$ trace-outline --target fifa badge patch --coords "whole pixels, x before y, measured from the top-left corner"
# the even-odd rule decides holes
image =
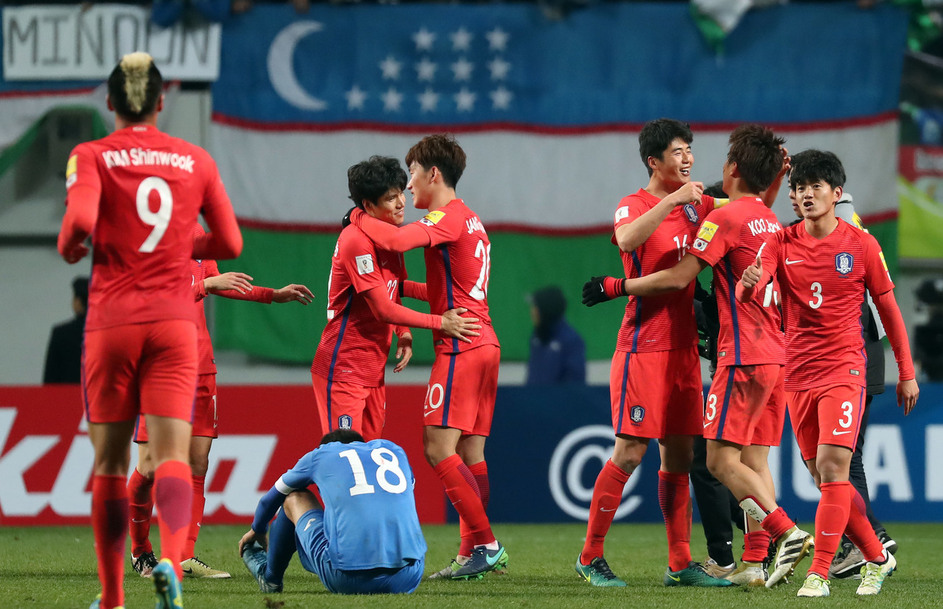
[[[630,419],[633,423],[638,424],[642,422],[644,418],[645,414],[645,410],[641,405],[632,406],[629,413]]]
[[[437,211],[432,211],[425,215],[420,221],[423,224],[429,226],[433,226],[437,224],[445,215],[445,213],[439,210],[435,210]]]
[[[357,269],[359,275],[363,275],[371,273],[374,271],[374,264],[372,255],[368,254],[356,256],[355,261]]]
[[[66,187],[68,188],[72,186],[77,180],[77,155],[72,155],[68,160],[67,164],[66,173]]]
[[[697,210],[693,204],[688,203],[683,206],[684,213],[689,221],[695,224],[697,224],[699,220],[699,214]]]
[[[624,219],[628,218],[629,210],[628,206],[621,206],[616,210],[614,218],[614,224]]]
[[[696,251],[704,251],[713,238],[719,226],[712,222],[705,221],[698,231],[693,247]]]
[[[338,429],[352,429],[352,417],[349,415],[341,415],[338,419]]]
[[[846,275],[853,271],[854,258],[850,253],[843,252],[835,256],[835,261],[836,271],[842,275]]]

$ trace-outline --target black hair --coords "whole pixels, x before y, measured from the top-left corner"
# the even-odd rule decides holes
[[[140,122],[155,111],[163,88],[163,82],[161,74],[150,55],[141,51],[125,55],[112,71],[107,82],[109,100],[116,113],[130,122]]]
[[[784,160],[782,149],[785,139],[777,135],[770,129],[757,124],[745,124],[736,128],[729,137],[728,163],[736,163],[741,178],[751,193],[758,194],[768,189],[782,169]]]
[[[408,152],[405,159],[408,168],[414,161],[428,171],[433,167],[437,167],[443,178],[444,183],[451,188],[455,188],[466,167],[466,154],[452,134],[434,134],[425,137],[413,146]]]
[[[553,334],[553,329],[557,322],[563,318],[566,308],[566,301],[563,291],[559,286],[552,285],[538,289],[531,294],[530,301],[537,310],[539,318],[535,328],[535,333],[542,343],[546,343]]]
[[[801,184],[806,185],[819,181],[823,181],[833,188],[843,187],[846,179],[845,171],[839,158],[833,152],[809,149],[792,156],[790,162],[791,166],[789,180],[790,189],[794,189]]]
[[[363,209],[363,201],[366,200],[375,205],[388,190],[395,188],[404,191],[407,183],[407,176],[397,159],[390,157],[375,155],[366,160],[356,164],[350,167],[347,172],[348,178],[349,197],[357,207]]]
[[[83,306],[86,310],[88,305],[89,281],[89,277],[80,276],[73,279],[72,286],[73,297],[79,299]]]
[[[654,157],[662,161],[664,153],[674,140],[679,138],[687,144],[691,144],[693,140],[693,133],[688,123],[672,119],[663,118],[646,122],[639,134],[639,151],[641,159],[647,170],[650,177],[654,172],[648,163],[648,157]]]
[[[333,442],[338,442],[346,444],[354,442],[364,442],[365,440],[361,434],[351,429],[339,428],[324,435],[319,443],[322,445]]]

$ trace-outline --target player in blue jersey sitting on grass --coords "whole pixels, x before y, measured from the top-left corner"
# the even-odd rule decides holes
[[[426,545],[418,520],[413,492],[414,477],[403,448],[387,440],[365,442],[360,433],[347,429],[338,429],[322,437],[321,445],[301,458],[293,468],[281,476],[259,502],[251,528],[239,542],[240,555],[264,593],[282,592],[283,575],[296,549],[304,569],[316,574],[330,592],[345,594],[412,593],[422,578]],[[319,497],[306,488],[312,484],[317,486]],[[271,540],[266,539],[273,515],[275,520],[271,527]]]

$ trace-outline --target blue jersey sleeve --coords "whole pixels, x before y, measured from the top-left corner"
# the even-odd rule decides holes
[[[315,451],[312,451],[300,459],[293,468],[281,476],[274,485],[260,500],[257,506],[251,529],[257,533],[267,533],[268,525],[287,496],[291,491],[301,488],[305,488],[313,483],[313,458]]]

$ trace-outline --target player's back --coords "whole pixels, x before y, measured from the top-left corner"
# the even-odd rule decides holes
[[[454,199],[444,206],[429,213],[418,222],[430,236],[430,244],[424,251],[426,266],[426,281],[431,313],[441,315],[447,310],[460,307],[469,310],[464,316],[478,318],[480,336],[471,338],[471,344],[447,336],[439,331],[433,331],[436,346],[454,352],[464,351],[486,344],[499,345],[491,322],[488,303],[488,290],[491,262],[491,242],[480,219],[461,199]]]
[[[183,140],[169,136],[150,126],[137,125],[122,129],[102,139],[79,145],[70,159],[67,183],[71,188],[91,181],[100,185],[99,212],[93,235],[93,264],[87,329],[168,319],[194,319],[196,311],[191,290],[190,256],[192,251],[193,231],[206,193],[219,179],[215,164],[204,150]]]
[[[713,285],[716,296],[720,325],[718,340],[718,364],[726,365],[784,364],[784,341],[779,310],[778,286],[774,280],[763,294],[746,303],[737,302],[735,295],[736,285],[745,269],[755,261],[757,254],[769,236],[783,229],[775,215],[759,197],[747,196],[736,200],[710,213],[699,229],[690,253],[713,267]]]
[[[369,442],[331,443],[323,445],[311,453],[311,470],[325,507],[324,523],[332,564],[338,569],[355,570],[379,568],[398,568],[425,556],[426,546],[417,516],[413,491],[414,477],[403,448],[387,440],[374,440]]]

